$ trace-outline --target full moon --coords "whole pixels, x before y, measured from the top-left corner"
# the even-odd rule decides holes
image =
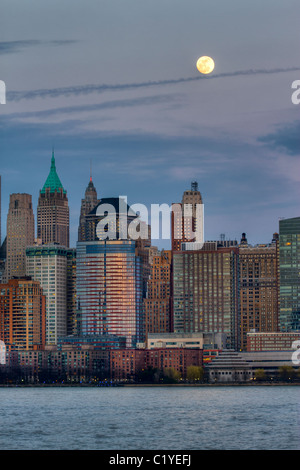
[[[199,72],[204,74],[208,74],[212,72],[214,68],[215,65],[213,60],[211,57],[205,56],[201,56],[197,61],[196,66]]]

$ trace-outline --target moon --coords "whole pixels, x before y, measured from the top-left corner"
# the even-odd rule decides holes
[[[211,57],[205,56],[201,56],[197,61],[196,66],[199,72],[203,74],[207,74],[211,73],[214,69],[215,66],[214,61]]]

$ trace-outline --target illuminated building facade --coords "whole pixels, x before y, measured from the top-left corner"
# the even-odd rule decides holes
[[[97,240],[89,242],[77,242],[77,303],[80,316],[81,330],[81,335],[115,335],[119,337],[126,337],[126,347],[135,347],[136,342],[142,341],[141,334],[143,330],[142,319],[142,288],[141,263],[135,252],[136,248],[135,242],[131,240]]]
[[[44,296],[39,282],[34,281],[29,278],[11,279],[7,284],[0,284],[0,340],[4,342],[8,351],[24,350],[43,349],[45,345],[45,321],[46,315],[45,304],[46,300]]]
[[[146,336],[150,333],[167,333],[171,331],[171,271],[172,255],[171,251],[163,251],[159,254],[153,256],[149,280],[148,281],[147,295],[144,301]]]

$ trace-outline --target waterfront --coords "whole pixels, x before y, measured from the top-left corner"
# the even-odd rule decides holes
[[[198,450],[300,450],[300,411],[299,388],[295,386],[256,386],[251,387],[235,386],[220,387],[46,387],[4,387],[0,388],[0,450],[7,450]]]

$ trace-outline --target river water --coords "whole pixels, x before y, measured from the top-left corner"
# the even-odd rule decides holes
[[[0,388],[0,450],[198,450],[300,450],[300,388],[296,386],[227,386],[221,387],[67,387]]]

